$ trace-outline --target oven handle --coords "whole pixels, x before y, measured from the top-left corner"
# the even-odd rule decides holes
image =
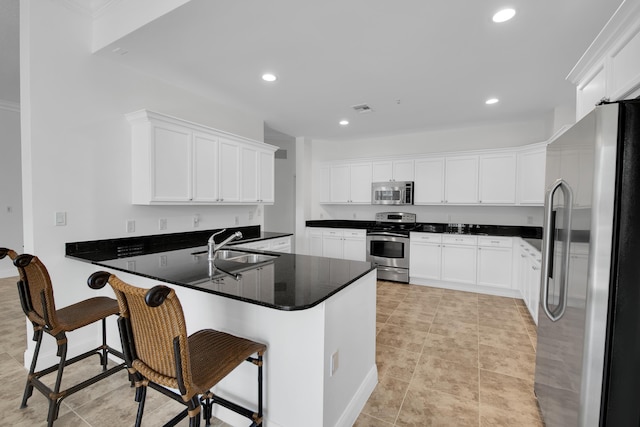
[[[391,237],[396,237],[409,239],[409,237],[403,234],[390,232],[367,232],[367,236],[372,236]]]

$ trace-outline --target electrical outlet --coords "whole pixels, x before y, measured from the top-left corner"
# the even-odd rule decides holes
[[[337,350],[332,354],[331,359],[330,376],[334,375],[338,369],[339,365],[339,351]]]
[[[527,223],[528,225],[532,225],[533,223],[533,217],[531,216],[527,216]]]
[[[126,223],[126,231],[127,233],[131,233],[135,232],[135,220],[127,220]]]
[[[254,212],[253,211],[249,211],[248,218],[249,220],[253,220],[254,214]]]
[[[126,266],[127,270],[131,271],[135,271],[136,269],[136,262],[133,260],[131,260],[126,262]]]
[[[239,216],[235,216],[235,225],[239,225],[240,221],[239,223]]]
[[[259,207],[257,210],[257,216],[260,217],[262,212],[261,213],[261,209]]]
[[[159,221],[159,230],[166,230],[167,228],[167,219],[165,218],[160,218]]]
[[[353,213],[353,219],[356,219],[357,216],[356,213]]]
[[[199,214],[195,214],[193,217],[192,222],[193,227],[195,228],[199,227],[200,222],[200,218]]]
[[[167,256],[165,255],[161,255],[159,258],[159,266],[162,267],[166,267],[167,265]]]
[[[319,219],[323,219],[324,217],[323,213],[320,213],[319,217],[321,218]]]

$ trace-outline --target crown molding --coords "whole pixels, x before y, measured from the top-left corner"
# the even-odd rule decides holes
[[[0,99],[0,110],[5,110],[19,113],[20,111],[20,104],[15,102],[7,101]]]
[[[592,71],[594,67],[603,62],[608,53],[618,44],[622,41],[627,41],[637,30],[640,25],[640,2],[633,0],[625,0],[622,3],[582,56],[566,78],[571,83],[576,84],[584,79]]]

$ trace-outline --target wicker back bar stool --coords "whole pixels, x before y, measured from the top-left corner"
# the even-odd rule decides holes
[[[0,259],[9,256],[13,261],[19,272],[18,290],[22,309],[33,326],[34,334],[33,339],[36,345],[24,391],[21,408],[25,408],[35,386],[49,401],[47,425],[52,426],[58,415],[60,405],[63,399],[125,368],[124,362],[110,368],[106,365],[108,354],[113,354],[124,360],[122,353],[106,345],[106,317],[118,313],[118,302],[112,298],[104,297],[94,297],[56,310],[51,280],[47,270],[43,263],[35,256],[27,254],[17,255],[14,251],[0,247]],[[67,360],[67,337],[66,333],[91,324],[102,320],[102,344],[91,350]],[[98,355],[102,369],[98,374],[64,390],[60,390],[65,367],[94,355]],[[35,372],[44,332],[56,338],[58,363],[40,371]],[[52,388],[42,382],[41,377],[57,371],[56,381]]]
[[[201,406],[206,425],[210,425],[213,404],[219,404],[251,420],[250,426],[261,426],[263,420],[262,403],[262,377],[263,357],[267,345],[211,329],[201,330],[187,337],[183,308],[174,290],[162,285],[147,289],[135,287],[106,272],[96,272],[89,277],[89,286],[100,287],[107,283],[113,288],[120,306],[119,325],[125,359],[136,384],[135,400],[139,403],[135,426],[141,426],[147,387],[150,387],[185,405],[186,409],[164,425],[173,426],[188,415],[190,427],[200,426]],[[211,388],[246,360],[258,367],[258,411],[253,411],[212,393]],[[179,394],[166,388],[179,389]]]

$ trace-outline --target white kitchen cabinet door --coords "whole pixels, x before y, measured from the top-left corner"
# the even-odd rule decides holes
[[[151,197],[152,201],[175,202],[186,202],[191,200],[192,196],[192,159],[191,133],[183,129],[166,124],[151,125],[151,161],[152,191]]]
[[[219,147],[218,138],[207,134],[193,133],[193,202],[217,202],[219,198],[218,155]]]
[[[322,230],[314,229],[313,228],[309,230],[309,255],[316,256],[323,256],[323,234]]]
[[[255,148],[247,146],[243,146],[240,148],[241,168],[241,201],[246,202],[258,202],[258,152]]]
[[[478,285],[505,288],[511,288],[512,272],[512,264],[513,254],[511,248],[491,247],[478,247],[477,281]]]
[[[414,278],[436,280],[441,280],[441,275],[442,250],[440,244],[430,243],[417,243],[411,242],[410,247],[410,277]]]
[[[447,281],[454,282],[472,284],[476,284],[477,246],[459,246],[447,244],[442,244],[442,264],[441,277],[443,281]]]
[[[415,176],[414,173],[414,159],[407,159],[405,160],[399,160],[393,161],[392,168],[393,166],[393,180],[398,181],[414,181]]]
[[[540,295],[540,289],[541,269],[540,262],[537,261],[534,256],[527,257],[527,268],[528,274],[527,281],[529,292],[529,302],[527,306],[534,321],[537,326],[538,322]]]
[[[274,203],[275,199],[274,186],[274,178],[275,166],[274,162],[275,157],[273,152],[269,151],[258,151],[259,169],[258,178],[259,202],[262,203]]]
[[[534,150],[520,152],[517,156],[517,203],[523,205],[544,205],[545,179],[546,147],[542,146]]]
[[[350,165],[349,180],[349,192],[350,190],[349,202],[352,203],[371,204],[371,178],[372,174],[371,167],[371,163],[363,163],[361,164],[354,164]]]
[[[469,156],[447,156],[445,162],[445,203],[450,204],[478,204],[478,166],[479,160],[477,155],[471,155]]]
[[[333,203],[349,203],[350,197],[350,166],[345,164],[346,165],[332,165],[330,172],[330,201]]]
[[[343,258],[348,260],[361,261],[366,261],[366,230],[343,230]]]
[[[219,143],[219,154],[220,158],[219,169],[219,178],[220,184],[219,188],[220,198],[220,202],[238,202],[241,200],[240,195],[240,175],[241,171],[240,162],[240,146],[235,142],[220,138]]]
[[[323,257],[335,258],[342,259],[344,258],[343,243],[343,234],[341,230],[327,230],[323,232],[323,241],[322,243]]]
[[[291,253],[291,237],[283,237],[279,238],[270,240],[270,246],[269,250],[276,252]]]
[[[516,157],[515,153],[497,153],[481,155],[479,159],[479,192],[478,201],[482,204],[515,204],[516,200]]]
[[[389,161],[377,161],[372,163],[372,182],[382,182],[391,181],[393,178],[393,163],[390,159]]]
[[[444,179],[445,161],[444,157],[436,157],[432,158],[426,158],[415,160],[414,201],[415,204],[440,204],[444,203]]]

